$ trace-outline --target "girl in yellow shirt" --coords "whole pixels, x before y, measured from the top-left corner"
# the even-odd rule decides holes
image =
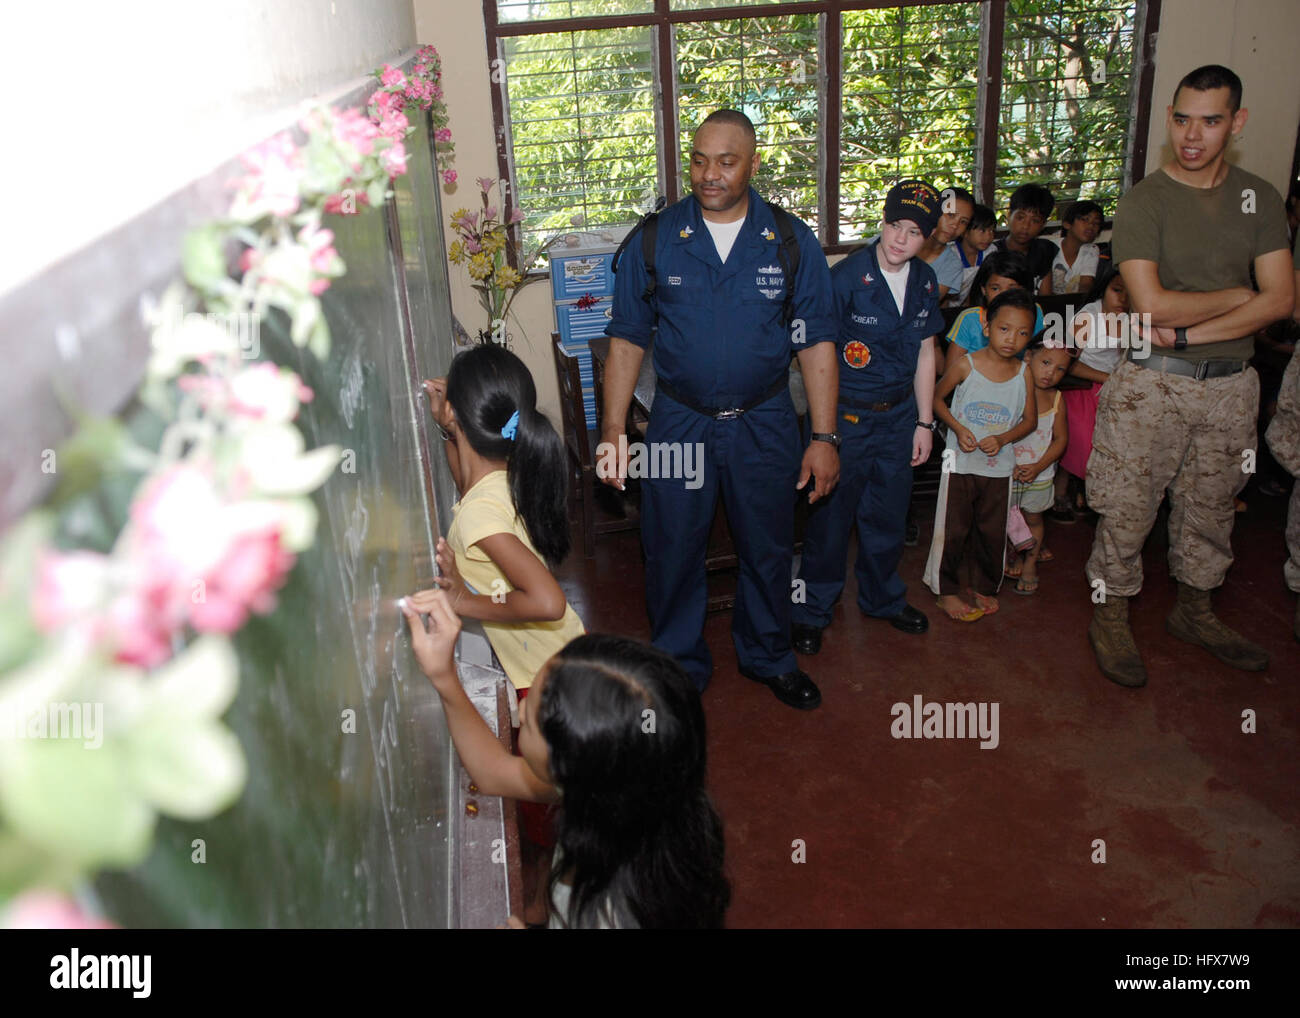
[[[457,615],[479,620],[508,678],[517,690],[528,689],[543,663],[585,629],[550,571],[566,556],[570,545],[566,506],[567,463],[564,445],[553,427],[537,409],[534,381],[521,359],[504,348],[485,343],[457,355],[446,378],[425,382],[435,420],[443,431],[449,463],[462,499],[454,507],[452,524],[437,546],[438,585],[448,592]]]

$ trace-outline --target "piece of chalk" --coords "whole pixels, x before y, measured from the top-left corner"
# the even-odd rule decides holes
[[[396,604],[399,609],[404,609],[406,606],[406,598],[402,597],[397,600]]]

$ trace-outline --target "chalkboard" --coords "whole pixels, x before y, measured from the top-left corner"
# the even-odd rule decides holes
[[[272,616],[254,619],[236,639],[241,664],[239,696],[226,717],[247,754],[250,780],[235,807],[208,822],[163,821],[151,858],[130,873],[102,875],[96,887],[109,915],[127,926],[318,927],[454,926],[452,810],[458,773],[438,698],[415,664],[395,598],[432,583],[433,545],[454,493],[441,450],[431,457],[420,378],[445,373],[453,351],[439,200],[426,123],[407,139],[409,169],[386,208],[327,219],[348,272],[321,299],[334,341],[325,364],[290,345],[283,318],[262,321],[263,354],[298,371],[316,395],[298,417],[309,447],[337,442],[345,451],[343,464],[315,495],[319,516],[316,545],[299,560]]]

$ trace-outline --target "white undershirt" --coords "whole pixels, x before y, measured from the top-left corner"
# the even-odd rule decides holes
[[[745,221],[743,218],[729,223],[716,223],[707,219],[703,220],[711,235],[721,261],[725,262]]]
[[[904,264],[903,268],[897,272],[889,272],[881,268],[881,272],[890,289],[895,300],[900,316],[903,310],[906,288],[910,270],[910,262]]]

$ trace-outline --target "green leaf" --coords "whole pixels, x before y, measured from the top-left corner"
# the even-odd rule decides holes
[[[199,291],[219,289],[219,285],[228,276],[224,251],[225,234],[219,226],[209,225],[187,232],[182,242],[182,268],[185,279]]]
[[[59,480],[51,499],[52,505],[59,508],[78,496],[97,487],[106,475],[121,468],[123,454],[130,441],[125,425],[116,418],[83,418],[78,430],[57,449],[54,459],[55,474]]]

